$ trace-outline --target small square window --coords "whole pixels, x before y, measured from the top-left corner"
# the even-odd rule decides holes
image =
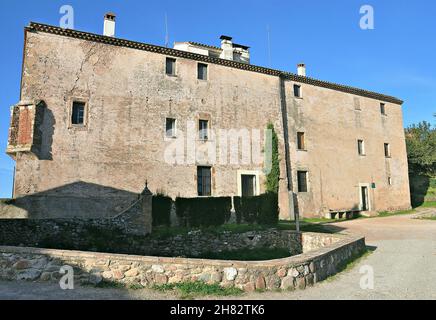
[[[358,111],[361,111],[360,99],[356,97],[354,99],[354,109]]]
[[[176,137],[176,119],[170,118],[166,118],[166,137],[170,137],[171,138]]]
[[[197,182],[198,196],[211,196],[211,167],[197,167]]]
[[[79,102],[75,101],[73,103],[71,117],[71,124],[74,125],[84,125],[85,111],[85,105],[87,105],[83,102]]]
[[[365,150],[364,141],[362,140],[358,140],[358,154],[363,156],[364,154],[365,156]]]
[[[299,192],[306,192],[308,191],[307,176],[307,171],[298,171],[297,173],[298,191]]]
[[[390,145],[389,143],[385,143],[384,146],[384,150],[385,156],[386,158],[390,158],[391,156],[390,149]]]
[[[386,115],[386,105],[384,103],[380,103],[380,111],[382,115]]]
[[[296,84],[295,83],[293,87],[294,91],[294,96],[300,98],[302,97],[301,90],[301,86]]]
[[[198,63],[198,79],[201,80],[207,80],[207,74],[208,66],[206,64]]]
[[[208,140],[208,125],[209,121],[207,120],[199,120],[199,139],[202,140]]]
[[[166,58],[166,74],[169,75],[175,75],[175,69],[176,59],[172,58]]]
[[[304,132],[297,132],[297,146],[298,150],[305,150],[305,136]]]

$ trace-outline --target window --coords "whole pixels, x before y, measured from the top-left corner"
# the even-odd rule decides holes
[[[211,196],[211,167],[197,167],[197,180],[198,196]]]
[[[202,140],[208,140],[208,120],[199,120],[199,139]]]
[[[208,66],[206,64],[198,63],[198,79],[201,80],[207,80],[207,72]]]
[[[294,96],[300,98],[302,97],[301,92],[301,86],[296,84],[294,86]]]
[[[389,143],[385,143],[384,146],[384,150],[385,156],[386,158],[390,158],[391,156],[390,151],[390,147]]]
[[[166,137],[176,137],[176,119],[170,118],[166,118]]]
[[[304,132],[297,132],[297,146],[298,150],[305,150],[305,142],[304,138],[305,136]]]
[[[358,154],[363,156],[364,154],[365,156],[365,150],[364,141],[362,140],[358,140]]]
[[[382,115],[386,115],[386,110],[385,105],[384,103],[380,103],[380,111]]]
[[[84,125],[85,104],[84,102],[80,102],[74,101],[76,102],[73,102],[72,110],[71,123],[73,125]]]
[[[244,174],[245,175],[241,175],[241,191],[242,197],[246,197],[255,196],[256,194],[256,175],[252,175]]]
[[[388,185],[392,185],[392,178],[390,177],[388,177]]]
[[[176,59],[170,58],[166,58],[166,74],[169,75],[175,75],[175,69]]]
[[[308,191],[307,182],[307,171],[298,171],[297,173],[298,191],[299,192],[306,192]]]
[[[354,109],[358,111],[361,111],[360,100],[359,98],[355,97],[354,100]]]

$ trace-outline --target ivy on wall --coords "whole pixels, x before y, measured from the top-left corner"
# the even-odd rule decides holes
[[[274,129],[274,125],[270,122],[267,126],[267,130],[268,129],[272,131],[272,141],[271,160],[272,162],[271,167],[271,171],[267,174],[266,179],[266,192],[278,193],[279,189],[280,170],[279,163],[278,142],[278,138],[276,133]]]

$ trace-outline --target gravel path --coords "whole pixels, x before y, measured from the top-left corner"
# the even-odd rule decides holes
[[[360,262],[353,268],[315,286],[302,291],[254,293],[232,298],[239,299],[258,299],[262,300],[275,299],[368,299],[436,299],[436,221],[413,219],[411,215],[402,215],[383,218],[363,219],[349,221],[332,224],[341,228],[345,228],[344,233],[362,234],[366,236],[366,243],[376,250]],[[10,282],[0,282],[0,299],[175,299],[174,294],[164,294],[151,290],[98,289],[87,287],[80,287],[73,290],[61,290],[58,285],[42,283]],[[374,272],[374,289],[360,289],[360,281],[362,276],[359,272],[362,266],[371,266]],[[436,209],[423,209],[420,213],[436,212]]]

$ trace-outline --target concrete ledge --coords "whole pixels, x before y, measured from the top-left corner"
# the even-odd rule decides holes
[[[265,261],[234,261],[157,257],[75,251],[21,247],[0,246],[0,278],[10,280],[51,281],[57,281],[60,277],[59,270],[62,265],[71,265],[75,270],[74,278],[80,283],[92,283],[96,284],[104,280],[128,284],[137,283],[147,287],[163,284],[191,281],[202,281],[210,284],[215,283],[228,287],[233,285],[246,291],[282,289],[286,290],[303,289],[336,273],[350,259],[364,252],[366,248],[364,237],[320,234],[316,233],[302,233],[303,243],[313,242],[321,243],[323,239],[330,244],[288,258]]]

